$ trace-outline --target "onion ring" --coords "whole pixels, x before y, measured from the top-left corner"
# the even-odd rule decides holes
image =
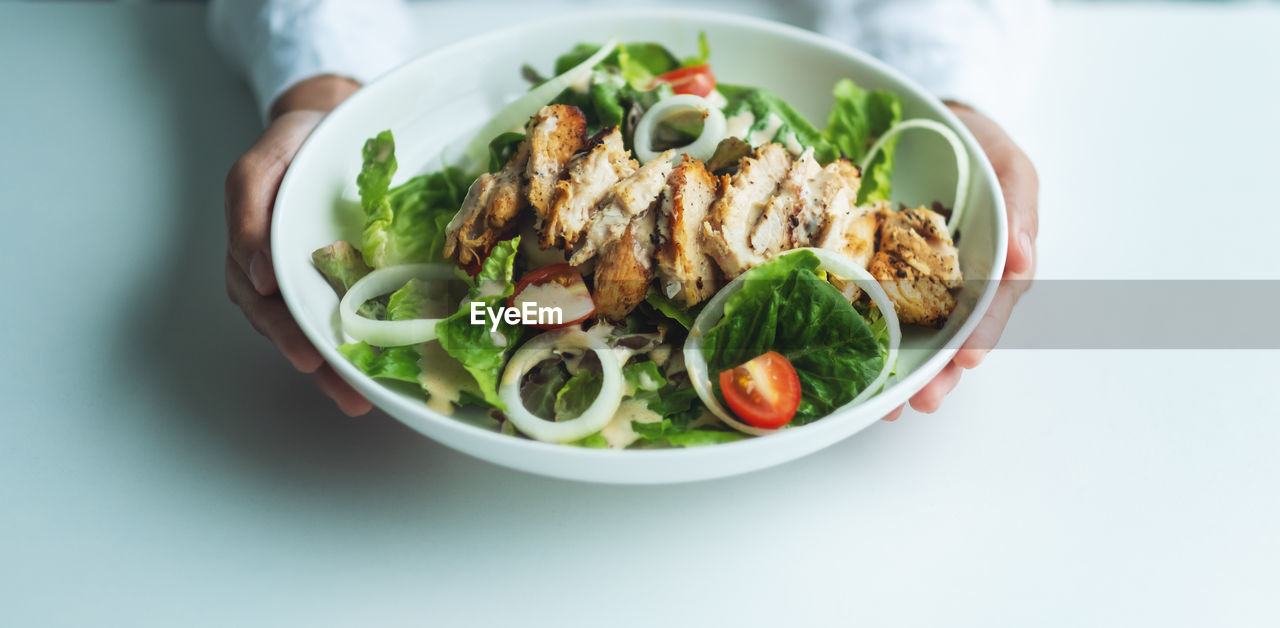
[[[692,94],[680,94],[661,100],[643,114],[637,124],[634,134],[635,155],[642,164],[658,157],[662,154],[652,148],[652,135],[658,123],[668,114],[675,110],[683,110],[696,109],[704,115],[702,131],[697,139],[688,145],[673,148],[678,152],[684,153],[695,159],[706,161],[712,157],[717,147],[727,134],[727,124],[723,112],[707,100]]]
[[[565,443],[581,439],[599,431],[612,419],[622,400],[624,386],[621,365],[612,349],[601,340],[576,327],[571,327],[540,334],[522,345],[510,358],[499,385],[499,397],[506,407],[505,413],[508,420],[525,435],[543,442]],[[601,363],[603,380],[600,391],[593,402],[576,418],[565,421],[548,421],[533,414],[525,407],[520,394],[520,384],[525,374],[537,363],[552,356],[555,348],[590,349],[596,353]]]
[[[950,128],[936,121],[925,119],[913,119],[898,123],[885,132],[870,148],[859,165],[861,172],[865,173],[876,155],[881,151],[887,142],[903,131],[916,128],[931,130],[943,136],[951,146],[955,154],[957,165],[957,183],[952,212],[947,224],[948,231],[954,235],[967,203],[970,174],[969,170],[970,166],[968,152],[958,135]]]
[[[377,320],[361,316],[356,310],[369,299],[399,290],[411,279],[428,280],[447,280],[456,278],[454,267],[444,264],[405,264],[375,270],[353,284],[339,302],[339,313],[343,331],[356,340],[382,347],[406,346],[436,339],[436,324],[443,319],[432,319],[428,318],[394,321]]]

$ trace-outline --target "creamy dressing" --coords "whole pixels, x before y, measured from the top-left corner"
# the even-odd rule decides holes
[[[600,435],[604,438],[611,449],[621,449],[625,448],[639,439],[639,435],[635,432],[632,426],[633,421],[640,423],[654,423],[662,420],[661,416],[649,408],[645,402],[634,399],[626,399],[620,405],[608,424],[600,430]]]
[[[705,97],[708,102],[717,109],[723,109],[728,103],[727,99],[718,90],[714,90]]]
[[[751,133],[748,143],[754,147],[756,147],[773,141],[778,131],[783,124],[783,120],[774,113],[770,113],[763,127]]]
[[[418,345],[420,357],[418,364],[420,372],[418,377],[419,383],[428,396],[427,405],[430,409],[443,414],[452,414],[459,401],[461,389],[471,381],[471,377],[458,361],[447,354],[438,342],[429,342]]]
[[[743,111],[727,119],[727,126],[726,135],[746,140],[751,127],[755,121],[754,114],[750,111]]]
[[[671,345],[665,344],[661,344],[650,352],[649,356],[652,361],[660,367],[664,366],[670,358],[672,354],[672,349]]]

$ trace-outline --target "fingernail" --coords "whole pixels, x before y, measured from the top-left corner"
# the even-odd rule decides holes
[[[1030,260],[1034,253],[1033,246],[1030,236],[1026,231],[1019,234],[1019,245],[1025,259]]]
[[[266,257],[262,252],[256,252],[251,260],[249,267],[249,273],[250,279],[256,289],[260,294],[265,296],[271,293],[273,289],[274,278],[272,275],[269,262]]]

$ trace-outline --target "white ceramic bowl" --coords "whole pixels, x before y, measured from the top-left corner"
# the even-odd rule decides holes
[[[994,295],[995,282],[972,281],[999,277],[1004,264],[1006,236],[1005,211],[994,172],[971,135],[943,104],[904,76],[867,55],[807,31],[770,22],[730,15],[653,9],[578,13],[474,38],[415,59],[362,89],[325,119],[301,148],[281,185],[274,214],[272,249],[281,292],[300,326],[337,373],[380,408],[412,428],[444,444],[490,462],[538,474],[585,481],[630,484],[672,483],[734,475],[791,460],[832,444],[868,426],[918,391],[945,365],[978,322]],[[441,166],[442,147],[468,137],[503,104],[527,88],[519,73],[524,62],[548,72],[555,58],[579,41],[602,41],[615,34],[623,41],[658,41],[678,54],[693,54],[700,29],[707,33],[712,49],[711,65],[722,82],[762,86],[778,93],[819,126],[824,126],[836,80],[848,77],[863,87],[890,89],[902,98],[904,118],[924,117],[939,121],[958,131],[971,153],[971,203],[961,226],[960,253],[966,284],[950,322],[941,331],[907,330],[896,374],[884,390],[865,403],[799,428],[729,444],[686,449],[623,451],[583,449],[505,436],[485,428],[481,411],[449,416],[430,411],[420,399],[393,390],[363,375],[335,350],[344,340],[337,319],[337,297],[310,263],[311,251],[341,238],[358,243],[361,218],[353,189],[363,142],[385,128],[394,131],[400,168],[395,183]],[[893,199],[915,206],[939,199],[949,204],[955,189],[954,159],[944,140],[932,135],[905,133],[898,146]]]

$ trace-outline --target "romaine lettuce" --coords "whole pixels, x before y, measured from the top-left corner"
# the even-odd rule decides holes
[[[519,324],[513,325],[501,319],[495,332],[489,325],[476,325],[471,322],[471,302],[478,302],[487,308],[495,309],[507,306],[507,299],[513,292],[514,263],[520,237],[498,243],[483,264],[477,276],[471,280],[469,295],[457,312],[437,324],[436,329],[439,343],[446,352],[459,361],[476,380],[485,404],[499,408],[505,407],[498,398],[497,387],[507,356],[521,341],[523,329]]]
[[[644,443],[652,445],[663,444],[675,447],[690,447],[724,443],[736,441],[746,437],[741,432],[710,429],[691,429],[679,426],[670,419],[665,419],[659,422],[651,423],[632,422],[632,427]]]
[[[835,287],[815,274],[820,262],[811,252],[799,252],[783,256],[749,271],[743,287],[727,299],[724,316],[704,337],[703,345],[710,373],[716,374],[735,367],[772,349],[786,356],[799,375],[803,397],[792,423],[798,426],[823,417],[850,400],[875,379],[884,363],[880,345],[866,321]]]
[[[864,90],[849,80],[842,80],[837,83],[833,91],[836,101],[828,117],[828,123],[823,135],[841,153],[856,163],[860,162],[874,142],[902,118],[901,103],[897,95],[885,90]],[[897,141],[895,137],[887,142],[881,152],[864,173],[858,197],[859,203],[889,199],[892,178],[894,149]]]
[[[773,139],[780,142],[789,134],[794,133],[797,142],[805,147],[814,147],[815,156],[821,163],[826,164],[840,156],[837,150],[816,127],[784,100],[775,94],[764,89],[725,84],[721,83],[717,88],[726,99],[728,104],[724,107],[724,113],[727,118],[749,111],[753,117],[751,131],[760,130],[769,124],[771,115],[780,119],[782,124],[778,127]]]
[[[603,381],[603,375],[600,371],[582,368],[571,377],[557,393],[554,405],[554,420],[570,420],[578,417],[594,402],[601,388]]]
[[[338,346],[338,351],[364,373],[371,377],[397,380],[417,384],[419,373],[419,354],[416,348],[412,346],[385,348],[377,349],[365,342],[361,341]]]
[[[438,261],[441,257],[447,224],[460,208],[472,179],[458,168],[449,168],[416,177],[393,189],[389,185],[397,169],[391,131],[384,131],[366,142],[363,151],[363,166],[357,181],[365,216],[361,246],[365,262],[374,269],[405,263]]]

